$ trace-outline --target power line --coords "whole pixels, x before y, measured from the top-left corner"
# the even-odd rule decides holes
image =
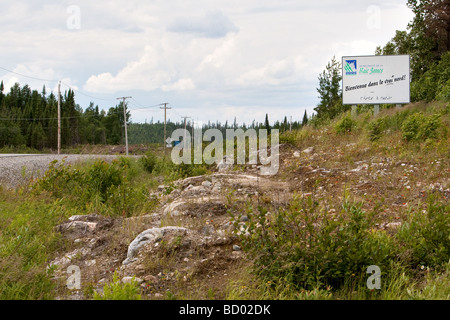
[[[0,66],[0,69],[4,70],[11,73],[24,77],[36,80],[50,82],[59,82],[56,80],[44,79],[31,76],[24,75],[7,69]]]
[[[134,98],[130,98],[135,101],[134,105],[140,107],[140,109],[145,109],[156,108],[161,106],[161,104],[158,104],[150,106],[145,106],[139,102]]]
[[[57,83],[59,82],[70,89],[85,96],[92,98],[96,100],[111,101],[116,99],[110,98],[101,98],[90,95],[83,92],[59,80],[49,79],[45,79],[37,77],[25,75],[8,69],[0,66],[0,69],[20,76],[23,77],[32,79],[46,82]]]
[[[138,108],[129,109],[133,111],[146,110],[150,112],[158,112],[158,110],[147,110],[149,109],[156,108],[160,106],[161,104],[156,105],[152,106],[145,107],[141,105],[138,105],[132,101],[128,102]]]
[[[79,90],[74,88],[69,85],[62,82],[62,84],[66,86],[70,89],[74,91],[90,98],[92,98],[96,100],[111,101],[115,100],[116,99],[110,98],[101,98],[92,96],[82,92],[82,91]]]
[[[72,86],[68,84],[58,80],[48,79],[39,78],[39,77],[25,75],[11,70],[0,66],[0,69],[19,76],[36,80],[54,83],[52,82],[58,83],[58,90],[60,90],[60,86],[61,84],[73,91],[85,96],[91,98],[95,100],[110,101],[117,100],[112,98],[100,98],[83,92],[83,91],[76,89]],[[157,110],[149,110],[147,109],[157,108],[164,104],[153,105],[149,106],[145,106],[138,101],[132,97],[128,97],[133,100],[132,104],[138,108],[130,108],[130,111],[146,110],[150,112],[157,112]],[[0,121],[33,121],[54,120],[58,120],[58,118],[22,118],[12,119],[0,118]],[[97,116],[95,115],[79,115],[81,116],[62,117],[59,119],[70,119],[81,118],[91,116]],[[60,93],[58,93],[58,97],[60,97]],[[171,109],[170,107],[166,109]],[[111,114],[116,114],[115,112]]]

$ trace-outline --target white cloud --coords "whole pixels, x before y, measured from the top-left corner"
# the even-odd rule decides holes
[[[86,82],[85,89],[92,92],[112,92],[122,90],[145,90],[149,91],[159,89],[164,85],[170,85],[172,79],[175,75],[174,71],[171,67],[170,62],[164,59],[164,52],[161,52],[162,48],[158,44],[154,45],[147,45],[144,49],[144,53],[138,60],[130,62],[114,76],[109,72],[91,76]]]
[[[171,32],[192,34],[200,37],[217,38],[225,37],[229,32],[237,32],[238,28],[232,23],[228,17],[223,14],[219,9],[214,11],[207,12],[202,16],[184,16],[176,18],[169,26],[167,30]]]
[[[298,106],[303,116],[304,106],[313,106],[317,101],[317,77],[334,54],[339,61],[342,55],[373,54],[377,45],[383,45],[394,36],[396,29],[404,30],[413,16],[403,0],[325,1],[275,0],[215,0],[199,0],[195,2],[182,0],[164,1],[160,0],[146,1],[125,0],[94,2],[85,0],[69,1],[48,0],[44,3],[28,0],[20,1],[4,0],[0,14],[0,25],[2,32],[0,39],[0,66],[28,75],[58,80],[67,78],[64,82],[75,88],[79,87],[95,96],[103,93],[114,98],[119,94],[132,92],[153,104],[167,101],[188,108],[192,115],[209,115],[213,121],[216,117],[236,115],[239,121],[263,115],[269,110],[276,110],[271,119]],[[67,9],[72,4],[80,7],[80,30],[67,29]],[[22,78],[13,74],[3,73],[4,85],[18,81],[39,90],[45,82]],[[91,100],[77,94],[77,101],[85,108]],[[54,89],[56,82],[45,86]],[[213,111],[221,105],[221,112]]]
[[[163,91],[182,91],[191,90],[195,89],[195,85],[192,79],[182,78],[184,79],[180,79],[176,82],[172,84],[168,85],[163,85],[162,88]]]
[[[48,89],[53,87],[57,82],[56,78],[56,74],[54,70],[50,68],[46,68],[44,69],[39,66],[34,65],[28,66],[23,64],[19,64],[11,70],[13,72],[8,72],[3,78],[5,90],[8,90],[16,84],[14,83],[19,83],[22,87],[26,84],[33,90],[41,90],[44,85]]]
[[[5,93],[9,91],[15,84],[15,83],[19,83],[19,79],[18,78],[14,76],[11,76],[7,78],[6,79],[4,82],[4,89]]]

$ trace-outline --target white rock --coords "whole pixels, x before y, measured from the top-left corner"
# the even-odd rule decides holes
[[[163,213],[165,216],[168,215],[177,216],[181,214],[180,210],[177,210],[176,208],[185,204],[185,202],[181,200],[177,200],[169,204],[164,208]]]
[[[91,232],[95,231],[96,227],[97,227],[97,223],[93,222],[89,222],[81,221],[74,220],[74,221],[62,224],[59,227],[60,230],[72,230],[87,231]]]
[[[212,183],[210,181],[206,180],[207,181],[202,182],[202,186],[207,188],[211,187]]]
[[[168,226],[170,227],[156,228],[152,228],[144,231],[140,234],[130,243],[127,254],[127,258],[123,261],[123,265],[126,265],[136,260],[135,256],[136,256],[139,250],[144,246],[148,244],[153,243],[160,240],[167,231],[182,231],[186,232],[187,230],[186,228],[178,227],[174,227]]]
[[[69,217],[70,222],[71,221],[75,221],[81,219],[85,217],[85,215],[76,215]]]
[[[72,259],[78,257],[82,258],[86,256],[86,255],[90,253],[90,250],[86,248],[81,248],[73,251],[64,255],[64,256],[58,259],[56,259],[51,262],[50,263],[48,267],[54,266],[58,266],[63,267],[68,264],[71,263]]]
[[[394,222],[386,224],[386,228],[391,229],[397,229],[401,227],[402,223],[400,222]]]
[[[123,283],[132,283],[133,281],[133,277],[127,276],[121,279],[122,284]],[[134,280],[136,282],[139,284],[140,284],[144,281],[141,278],[135,277]]]
[[[184,192],[184,193],[192,195],[199,195],[205,193],[206,193],[206,191],[205,187],[201,186],[193,186],[189,188],[186,188]]]
[[[96,265],[96,261],[95,259],[93,260],[85,261],[85,265],[89,267],[89,266],[93,266]]]

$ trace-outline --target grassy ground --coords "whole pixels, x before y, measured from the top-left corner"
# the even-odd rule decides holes
[[[348,114],[320,125],[312,123],[301,130],[283,134],[283,140],[291,141],[290,152],[282,155],[280,172],[272,179],[290,182],[291,187],[279,198],[261,195],[256,202],[233,208],[236,215],[248,214],[251,238],[242,238],[242,245],[249,259],[236,266],[220,293],[211,288],[206,280],[187,287],[180,281],[173,284],[164,298],[241,299],[450,299],[449,179],[450,157],[448,129],[450,125],[449,105],[444,103],[418,103],[399,110],[385,109],[375,118],[367,110],[352,118]],[[36,184],[25,185],[15,190],[0,189],[0,299],[54,299],[58,294],[58,288],[47,265],[60,252],[66,252],[71,245],[53,228],[70,216],[95,213],[111,217],[139,217],[160,205],[148,195],[161,184],[168,184],[183,177],[208,173],[206,166],[188,167],[175,167],[170,163],[162,161],[160,149],[155,157],[148,156],[141,160],[123,158],[114,163],[94,162],[76,165],[67,170],[54,168]],[[365,272],[369,264],[381,265],[381,290],[368,290],[366,284],[369,275]],[[140,297],[136,288],[111,282],[110,297]],[[158,261],[177,266],[170,250],[148,263],[157,271],[162,268]],[[312,146],[315,151],[311,154],[301,153],[301,158],[292,157],[292,150],[303,150]],[[90,146],[79,148],[77,152],[105,152]]]
[[[230,297],[301,299],[449,299],[450,219],[449,215],[450,155],[448,130],[450,126],[449,103],[418,103],[401,109],[386,109],[374,118],[369,110],[352,117],[347,113],[334,120],[317,125],[311,124],[300,131],[284,133],[283,140],[289,141],[301,151],[313,146],[313,153],[301,153],[297,159],[284,159],[278,178],[291,182],[290,195],[297,194],[297,200],[277,203],[276,199],[255,204],[251,210],[254,220],[250,222],[250,239],[242,239],[257,264],[249,268],[257,277],[245,281],[239,280]],[[366,271],[371,264],[381,267],[381,290],[367,290],[366,280],[369,276]]]

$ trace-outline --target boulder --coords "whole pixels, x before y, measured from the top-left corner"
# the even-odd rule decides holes
[[[58,226],[58,231],[67,231],[67,230],[84,233],[87,232],[94,232],[97,226],[96,222],[76,221],[72,221],[70,222],[64,223]]]
[[[136,257],[139,251],[143,246],[154,243],[162,239],[165,233],[171,231],[181,231],[186,232],[187,230],[186,228],[178,227],[164,227],[162,228],[152,228],[144,231],[137,236],[130,244],[128,248],[127,257],[123,262],[123,266],[129,264],[137,260]]]

